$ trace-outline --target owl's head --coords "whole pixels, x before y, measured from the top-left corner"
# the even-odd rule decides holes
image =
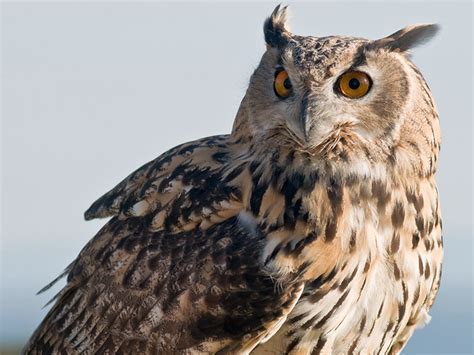
[[[351,37],[331,36],[323,37],[301,36],[290,33],[287,24],[287,10],[278,6],[264,24],[264,34],[267,48],[258,67],[253,74],[239,115],[234,130],[244,125],[253,142],[261,146],[277,146],[311,156],[314,162],[323,162],[339,167],[364,165],[357,164],[361,159],[372,164],[390,164],[422,174],[426,174],[433,170],[436,162],[440,137],[436,110],[429,90],[422,76],[408,57],[408,50],[433,37],[439,28],[435,25],[413,25],[400,30],[385,38],[374,40]]]

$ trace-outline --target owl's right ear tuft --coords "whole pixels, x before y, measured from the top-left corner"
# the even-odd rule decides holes
[[[273,48],[277,48],[282,47],[286,45],[289,39],[289,31],[287,25],[288,10],[288,6],[281,7],[279,4],[274,10],[271,15],[271,16],[267,18],[264,24],[264,32],[265,40],[268,46]]]
[[[419,24],[406,27],[384,38],[375,41],[368,47],[379,48],[383,48],[394,51],[405,52],[417,46],[425,43],[432,39],[437,33],[440,27],[436,24]]]

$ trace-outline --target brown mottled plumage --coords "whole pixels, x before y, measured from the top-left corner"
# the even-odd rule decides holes
[[[442,256],[441,223],[437,189],[434,178],[440,144],[438,117],[431,93],[418,69],[407,59],[406,51],[435,33],[435,25],[413,25],[377,41],[346,37],[300,37],[289,32],[286,26],[286,9],[276,8],[264,27],[267,50],[253,76],[230,135],[215,136],[178,146],[137,170],[93,204],[85,214],[86,219],[112,217],[67,269],[68,282],[23,351],[28,354],[73,353],[221,353],[362,354],[399,353],[417,326],[425,323],[438,289]],[[345,97],[339,90],[341,75],[355,70],[370,76],[371,88],[359,98]],[[281,70],[287,71],[290,82],[285,82],[285,98],[278,94],[273,82]]]

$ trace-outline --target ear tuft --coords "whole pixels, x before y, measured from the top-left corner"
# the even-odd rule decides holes
[[[288,6],[281,7],[279,4],[274,10],[271,15],[271,16],[267,18],[264,24],[264,32],[265,40],[268,46],[273,47],[282,47],[288,42],[289,36],[288,27],[287,29]]]
[[[436,24],[419,24],[408,26],[384,38],[374,41],[370,46],[370,48],[383,48],[394,51],[404,52],[419,45],[421,45],[427,42],[433,38],[439,30],[440,26]]]

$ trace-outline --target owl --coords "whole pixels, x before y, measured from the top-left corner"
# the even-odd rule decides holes
[[[438,116],[430,89],[409,56],[410,49],[434,36],[437,25],[412,25],[379,40],[337,36],[318,37],[294,35],[287,27],[287,9],[278,6],[264,23],[265,53],[251,78],[230,134],[214,136],[179,145],[133,172],[85,211],[86,220],[110,217],[104,227],[95,235],[61,276],[67,276],[67,284],[53,300],[54,304],[23,350],[27,354],[75,353],[94,354],[206,354],[210,353],[275,354],[398,354],[418,326],[426,323],[439,286],[442,260],[441,218],[435,177],[440,141]]]

